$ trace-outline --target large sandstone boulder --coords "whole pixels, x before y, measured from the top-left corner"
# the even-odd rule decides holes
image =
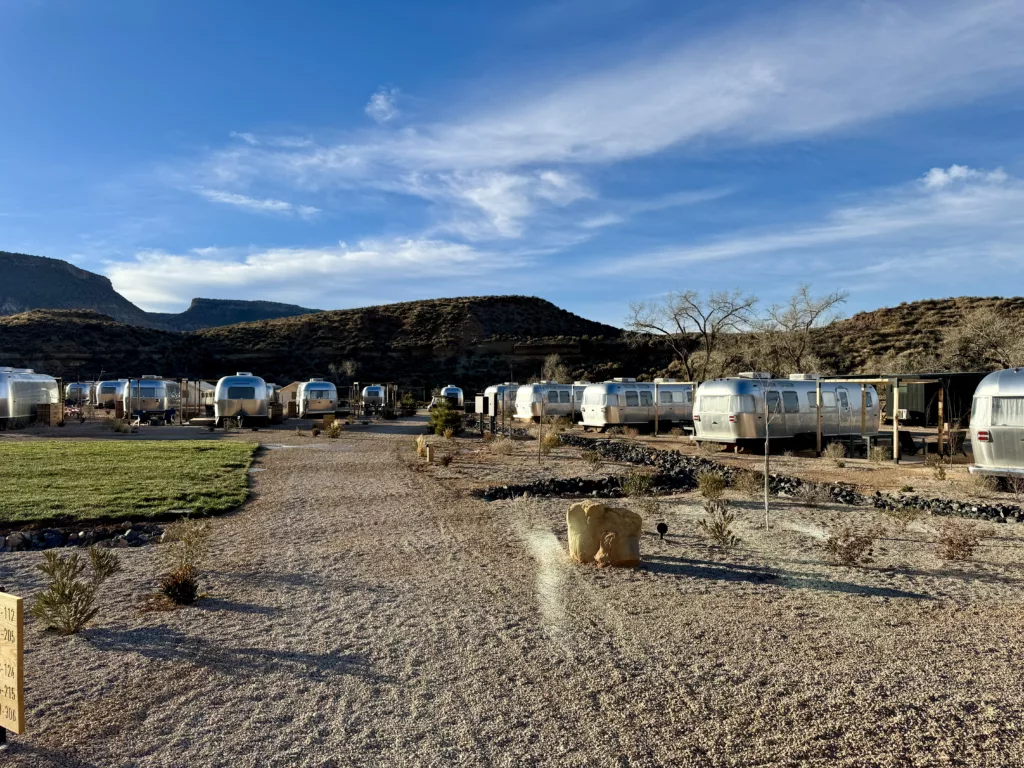
[[[584,501],[572,505],[567,514],[569,549],[570,557],[580,563],[596,562],[600,566],[636,566],[640,560],[640,548],[639,539],[643,520],[640,515],[628,509],[607,506],[597,501]]]

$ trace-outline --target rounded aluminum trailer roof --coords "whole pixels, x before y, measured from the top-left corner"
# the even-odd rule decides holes
[[[1016,368],[992,372],[978,383],[974,396],[999,396],[1003,395],[1016,396],[1024,396],[1024,368]]]

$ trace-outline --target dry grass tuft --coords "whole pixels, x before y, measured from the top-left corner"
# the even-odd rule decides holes
[[[947,480],[947,474],[945,465],[941,457],[937,455],[929,455],[926,459],[926,463],[929,469],[930,469],[935,480],[942,481]]]
[[[621,433],[623,437],[630,439],[634,439],[638,437],[640,433],[638,429],[631,427],[624,427]]]
[[[900,532],[905,532],[911,523],[923,517],[923,511],[913,508],[901,508],[897,509],[887,508],[882,512],[895,521]]]
[[[892,452],[889,447],[879,446],[875,446],[870,449],[868,460],[875,464],[879,464],[891,460],[892,456]]]
[[[446,452],[439,455],[438,462],[444,467],[448,467],[454,461],[455,457],[455,452]]]
[[[653,486],[653,476],[647,473],[639,470],[630,470],[622,482],[622,490],[625,495],[632,498],[648,496],[652,494]]]
[[[855,565],[871,561],[874,543],[879,534],[878,530],[873,528],[860,532],[849,526],[844,526],[836,533],[831,534],[826,541],[824,547],[831,562],[837,565]]]
[[[499,436],[490,443],[489,446],[490,451],[498,455],[502,455],[507,456],[512,454],[514,450],[514,440],[504,436]]]
[[[425,458],[427,455],[427,444],[426,435],[420,435],[415,438],[416,455],[421,458]]]
[[[734,473],[733,478],[732,487],[744,495],[755,498],[761,496],[764,492],[764,475],[761,471],[744,469]]]
[[[831,497],[829,493],[826,485],[817,483],[805,482],[797,488],[794,494],[794,498],[798,501],[809,507],[816,507],[831,501]]]
[[[712,500],[716,500],[721,498],[725,492],[726,484],[724,475],[720,472],[707,470],[702,472],[697,475],[698,490],[705,499]]]
[[[697,450],[699,455],[709,457],[725,451],[726,446],[722,443],[702,441],[697,443]]]
[[[581,458],[591,470],[597,470],[602,464],[603,460],[601,454],[594,450],[584,450],[581,454]]]
[[[942,526],[936,542],[936,552],[941,559],[952,561],[966,561],[971,560],[980,543],[980,536],[974,527],[965,523],[949,522]]]
[[[839,442],[830,442],[822,451],[823,457],[833,461],[836,467],[840,468],[845,467],[846,448],[845,445]]]
[[[455,431],[452,427],[443,428],[442,435],[445,440],[450,441],[454,438]]]

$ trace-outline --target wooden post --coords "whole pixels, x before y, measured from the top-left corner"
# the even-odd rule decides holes
[[[899,464],[900,459],[899,442],[899,378],[895,377],[892,384],[893,397],[892,414],[893,425],[892,430],[893,443],[892,450],[894,464]]]
[[[24,668],[23,664],[24,648],[24,616],[22,599],[0,591],[0,730],[6,729],[16,734],[25,733],[24,683]]]
[[[822,403],[821,399],[822,395],[820,378],[816,382],[816,455],[820,457],[822,452]]]
[[[944,420],[944,388],[941,382],[938,394],[938,402],[937,406],[938,412],[937,454],[940,458],[943,454],[944,450],[945,427]]]

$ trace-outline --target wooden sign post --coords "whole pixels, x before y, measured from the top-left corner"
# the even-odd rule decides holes
[[[4,728],[18,735],[24,732],[24,670],[23,665],[24,643],[23,599],[0,591],[0,733]]]

